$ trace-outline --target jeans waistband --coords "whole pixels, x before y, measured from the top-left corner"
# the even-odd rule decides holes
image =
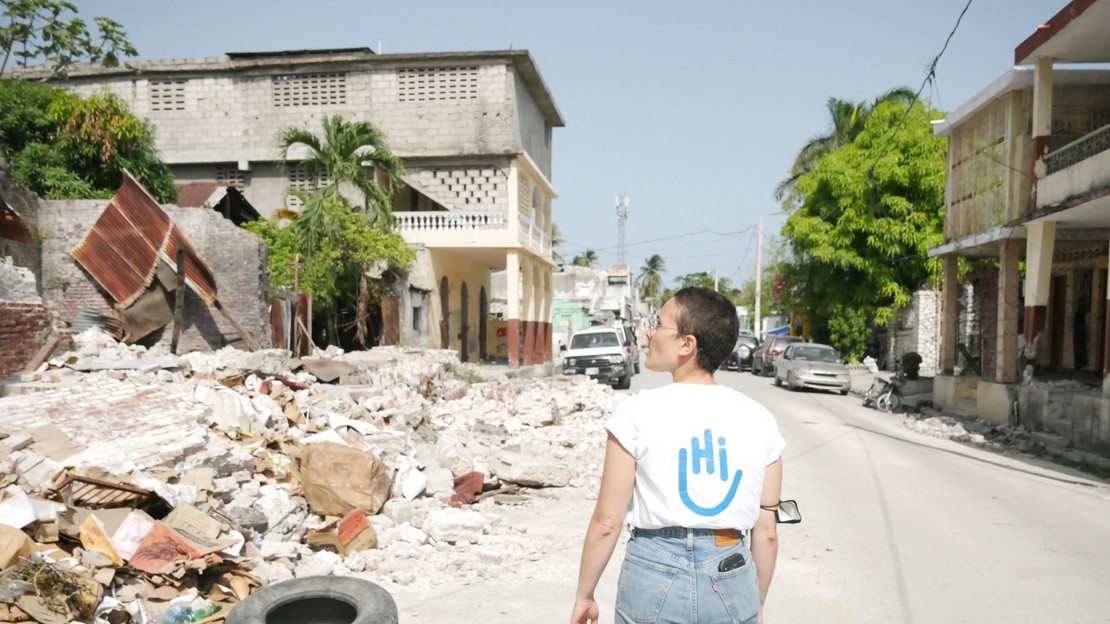
[[[713,529],[678,527],[662,527],[664,528],[649,529],[635,528],[632,530],[633,536],[678,538],[685,539],[689,537],[698,538],[714,538],[720,535],[725,537],[729,537],[743,539],[743,533],[735,529]]]

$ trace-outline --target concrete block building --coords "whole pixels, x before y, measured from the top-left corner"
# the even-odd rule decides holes
[[[464,361],[484,356],[492,273],[503,270],[520,278],[506,280],[509,366],[536,365],[551,361],[552,269],[552,132],[565,122],[528,51],[398,54],[379,55],[367,48],[352,49],[235,53],[213,58],[141,61],[120,68],[82,67],[73,69],[62,84],[85,96],[104,87],[124,98],[134,112],[155,124],[157,147],[179,182],[211,182],[236,185],[262,216],[300,207],[287,189],[309,187],[305,170],[294,162],[286,171],[276,167],[278,132],[294,126],[319,134],[325,115],[372,123],[382,130],[391,149],[405,162],[407,186],[392,199],[396,228],[420,253],[407,285],[383,300],[383,334],[387,341],[457,349]]]
[[[1110,263],[1110,72],[1099,67],[1085,68],[1081,65],[1110,63],[1110,0],[1073,0],[1015,49],[1015,66],[937,124],[936,133],[949,139],[945,242],[929,253],[946,261],[940,367],[935,393],[937,404],[997,421],[1062,435],[1080,449],[1110,453],[1110,317],[1107,313],[1107,268]],[[979,331],[978,367],[962,366],[968,346],[961,344],[960,290],[970,282],[975,290]],[[972,259],[975,271],[960,278],[958,259]],[[958,367],[973,374],[956,375]]]

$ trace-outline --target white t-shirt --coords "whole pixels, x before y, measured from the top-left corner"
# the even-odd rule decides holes
[[[785,444],[772,414],[762,405],[743,394],[725,386],[674,383],[632,396],[620,403],[606,427],[636,460],[636,483],[626,522],[642,529],[669,527],[751,529],[757,519],[766,466],[779,459]]]

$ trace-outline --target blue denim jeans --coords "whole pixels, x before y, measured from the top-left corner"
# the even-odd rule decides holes
[[[618,583],[615,622],[622,624],[651,624],[655,623],[698,624],[724,623],[747,624],[757,622],[759,609],[759,586],[750,551],[742,539],[735,545],[721,547],[716,545],[713,530],[671,527],[651,530],[635,529],[628,544]],[[722,561],[736,553],[743,554],[745,564],[723,573],[718,570]]]

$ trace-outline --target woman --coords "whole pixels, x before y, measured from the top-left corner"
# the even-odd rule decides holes
[[[622,524],[627,521],[632,530],[618,584],[615,621],[639,623],[664,622],[762,622],[762,608],[777,560],[776,509],[779,503],[784,442],[769,411],[741,393],[716,384],[712,374],[732,350],[739,333],[735,307],[721,294],[696,286],[678,291],[649,324],[647,368],[672,374],[672,384],[625,399],[607,424],[608,440],[599,498],[585,537],[572,624],[599,621],[594,592],[618,540]],[[751,536],[750,550],[742,534],[748,530]]]

